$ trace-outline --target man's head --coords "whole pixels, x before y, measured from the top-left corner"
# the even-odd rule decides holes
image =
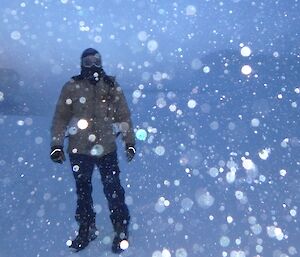
[[[81,67],[85,68],[89,68],[88,69],[93,67],[100,68],[102,67],[102,62],[100,53],[96,50],[92,48],[87,48],[89,49],[84,50],[81,56]]]

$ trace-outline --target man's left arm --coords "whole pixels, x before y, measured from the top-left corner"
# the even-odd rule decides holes
[[[124,94],[120,86],[115,81],[115,94],[116,108],[114,118],[115,116],[115,122],[119,123],[120,128],[122,136],[122,140],[123,140],[125,144],[125,148],[128,160],[129,162],[133,157],[136,151],[135,146],[135,137],[134,130],[131,118],[131,114]]]

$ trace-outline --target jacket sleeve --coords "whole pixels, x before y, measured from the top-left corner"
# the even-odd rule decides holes
[[[131,114],[125,97],[123,92],[121,88],[117,82],[115,82],[115,94],[116,106],[114,118],[115,118],[115,122],[119,123],[121,132],[122,134],[122,140],[123,140],[125,144],[134,145],[135,145],[135,137],[134,130],[131,118]]]
[[[56,105],[56,107],[54,115],[52,122],[51,131],[51,147],[56,146],[63,146],[64,144],[65,133],[70,120],[71,120],[72,116],[72,106],[71,97],[68,88],[68,83],[63,87]]]

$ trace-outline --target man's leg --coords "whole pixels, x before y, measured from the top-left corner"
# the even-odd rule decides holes
[[[129,211],[127,206],[125,202],[125,193],[124,189],[121,185],[119,176],[120,172],[118,164],[117,153],[113,152],[104,156],[100,158],[97,164],[101,174],[101,178],[103,185],[105,195],[108,202],[109,207],[110,211],[110,216],[116,235],[116,240],[121,241],[121,239],[128,239],[128,227],[130,219]]]
[[[77,250],[82,249],[88,244],[88,240],[89,232],[91,224],[95,224],[95,213],[93,209],[92,188],[92,175],[94,167],[94,162],[93,158],[86,155],[76,154],[70,154],[70,160],[76,184],[77,202],[76,213],[75,218],[79,225],[79,233],[76,239],[73,241],[72,248],[76,248]]]

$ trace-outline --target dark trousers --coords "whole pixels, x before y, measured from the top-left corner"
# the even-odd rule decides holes
[[[92,176],[95,165],[97,166],[100,172],[105,196],[108,202],[110,213],[110,217],[115,230],[119,226],[127,226],[130,220],[129,211],[125,201],[124,190],[120,183],[119,173],[120,175],[116,150],[115,151],[100,158],[81,154],[70,154],[70,160],[76,184],[77,200],[77,205],[75,218],[79,225],[84,224],[90,224],[95,222],[95,213],[93,209],[92,188]]]

